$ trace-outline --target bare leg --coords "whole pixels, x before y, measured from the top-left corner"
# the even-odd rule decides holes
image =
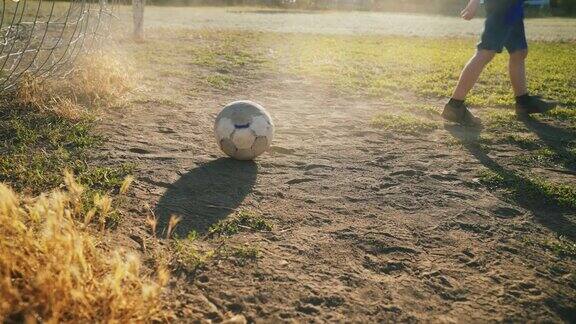
[[[528,54],[528,50],[520,50],[510,54],[509,65],[509,74],[515,96],[520,96],[524,95],[528,93],[526,77],[525,60]]]
[[[484,50],[478,50],[476,53],[466,65],[462,72],[457,86],[453,94],[452,98],[459,100],[464,100],[465,98],[476,83],[485,66],[493,59],[496,53],[494,51]]]

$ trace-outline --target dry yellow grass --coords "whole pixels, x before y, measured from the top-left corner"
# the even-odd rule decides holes
[[[118,55],[112,55],[99,51],[85,56],[77,61],[74,69],[68,74],[61,78],[53,78],[45,80],[30,78],[24,78],[18,87],[14,97],[14,103],[35,108],[49,110],[63,117],[74,120],[80,118],[84,111],[98,107],[110,107],[122,105],[129,90],[133,88],[134,84],[130,67],[127,63],[118,59]]]
[[[48,192],[36,197],[19,195],[6,185],[0,183],[0,322],[113,322],[141,322],[161,318],[162,304],[159,299],[162,289],[168,279],[168,272],[164,267],[151,276],[150,270],[141,267],[137,254],[120,251],[106,251],[97,230],[104,230],[109,218],[114,215],[112,197],[79,185],[70,173],[66,172],[64,177],[65,189]],[[67,76],[42,80],[25,77],[12,96],[6,100],[7,108],[19,107],[23,112],[12,115],[13,120],[6,124],[22,132],[21,137],[16,137],[9,143],[21,143],[14,151],[23,156],[34,155],[36,146],[42,148],[39,156],[46,156],[55,168],[44,168],[44,164],[31,164],[41,176],[65,167],[66,155],[79,153],[75,151],[61,153],[63,148],[47,149],[48,142],[58,146],[63,138],[84,142],[93,140],[88,135],[81,139],[60,120],[85,120],[86,113],[101,107],[114,107],[122,105],[133,84],[129,66],[110,54],[99,52],[83,57]],[[43,136],[46,125],[38,129],[26,126],[27,114],[32,115],[31,125],[45,117],[48,123],[61,122],[62,128],[53,128],[58,136]],[[134,178],[129,176],[120,187],[120,196],[126,193]],[[30,168],[17,159],[6,163],[20,169]]]
[[[104,116],[102,108],[114,108],[128,104],[131,96],[134,82],[134,74],[129,64],[124,64],[120,50],[107,52],[93,53],[80,60],[73,70],[66,76],[49,78],[44,80],[27,77],[11,92],[0,96],[0,152],[0,182],[6,182],[19,191],[36,194],[60,185],[62,170],[68,167],[77,174],[80,181],[90,186],[92,190],[113,190],[129,171],[129,165],[107,166],[92,164],[88,165],[83,162],[87,157],[88,150],[102,144],[104,137],[92,131],[94,116]]]
[[[86,213],[82,201],[84,188],[77,183],[69,173],[65,177],[66,191],[57,190],[34,198],[20,197],[4,184],[0,184],[0,297],[0,321],[61,322],[137,322],[158,318],[161,313],[160,293],[169,278],[166,269],[159,269],[156,275],[152,277],[143,274],[138,256],[130,253],[106,252],[98,246],[98,241],[86,225],[92,217],[107,213],[110,207],[110,198],[100,197],[93,209]]]

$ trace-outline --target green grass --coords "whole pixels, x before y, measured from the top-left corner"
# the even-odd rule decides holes
[[[558,165],[560,158],[556,152],[548,147],[546,147],[533,151],[527,154],[518,155],[514,159],[516,163],[529,167],[533,166],[544,167],[548,167]]]
[[[216,254],[216,250],[204,250],[199,248],[195,241],[196,240],[196,236],[190,237],[182,239],[176,239],[171,242],[171,248],[174,254],[173,256],[179,267],[189,272],[193,272],[200,268],[204,267],[208,261],[210,261]]]
[[[440,123],[416,117],[412,115],[398,115],[386,113],[380,113],[374,117],[371,123],[373,127],[393,131],[409,134],[417,134],[436,129],[440,127]]]
[[[228,219],[222,220],[210,227],[207,235],[211,237],[218,236],[230,236],[244,230],[261,231],[269,231],[273,228],[271,224],[260,216],[252,212],[246,211],[241,211]]]
[[[193,30],[183,29],[158,28],[153,30],[148,34],[146,43],[129,44],[128,50],[133,59],[142,67],[147,70],[145,74],[149,76],[146,81],[150,82],[151,88],[156,85],[158,75],[166,77],[174,77],[187,80],[188,84],[184,85],[192,90],[205,89],[227,90],[244,83],[251,78],[251,73],[255,72],[265,64],[266,60],[262,49],[258,47],[258,35],[253,33],[230,31]],[[173,92],[175,97],[179,93],[173,89],[167,89],[163,92]]]
[[[563,236],[559,236],[557,239],[545,241],[544,244],[551,250],[559,256],[563,256],[576,257],[576,243]]]
[[[408,109],[415,113],[425,115],[429,117],[439,117],[442,111],[441,107],[429,104],[416,104],[412,103],[411,105],[408,105]]]
[[[484,133],[480,135],[478,142],[483,145],[490,147],[494,145],[508,144],[513,145],[521,149],[529,151],[533,151],[542,148],[542,144],[540,140],[535,135],[530,133],[507,132],[500,129],[491,132],[489,131]]]
[[[528,150],[533,150],[537,149],[541,147],[540,141],[532,134],[514,133],[504,133],[502,137],[502,142],[513,144],[523,149]]]
[[[576,109],[572,109],[564,107],[559,107],[557,108],[552,110],[546,113],[546,115],[554,118],[559,120],[570,121],[575,121],[576,119]]]
[[[131,170],[130,166],[111,167],[86,164],[86,155],[88,150],[102,144],[102,139],[91,132],[92,120],[85,118],[78,121],[72,121],[49,112],[42,112],[34,109],[10,107],[6,105],[0,108],[0,182],[6,182],[16,189],[32,193],[38,193],[49,189],[58,187],[62,182],[62,175],[65,168],[75,173],[81,183],[97,190],[111,190],[119,187],[125,177]]]
[[[234,264],[240,266],[246,265],[250,262],[256,262],[260,255],[260,252],[258,248],[247,245],[235,246],[237,245],[227,245],[225,241],[220,241],[218,247],[213,249],[207,248],[201,248],[201,244],[197,241],[198,237],[197,233],[193,231],[186,238],[180,239],[177,238],[171,242],[171,248],[174,253],[175,262],[185,271],[192,272],[205,267],[209,261],[216,259],[225,259],[230,261]]]
[[[424,96],[433,96],[448,97],[453,89],[463,66],[474,52],[476,39],[465,39],[374,36],[355,36],[293,35],[287,37],[278,50],[291,63],[283,65],[284,69],[293,73],[305,73],[327,81],[341,88],[355,93],[360,92],[377,96],[392,96],[400,92],[407,91]],[[576,66],[573,61],[573,54],[576,49],[576,43],[555,43],[533,42],[531,46],[531,52],[527,62],[531,89],[535,92],[545,96],[558,99],[567,105],[576,106]],[[507,55],[500,55],[489,65],[469,99],[469,103],[481,105],[507,105],[513,102],[507,74]]]
[[[234,80],[232,76],[224,74],[220,74],[216,73],[206,76],[204,79],[208,85],[209,84],[212,88],[223,90],[225,90],[230,87],[229,86],[233,84]]]
[[[484,170],[480,175],[479,180],[489,188],[495,190],[504,190],[511,199],[529,205],[556,207],[555,206],[568,209],[576,209],[576,185],[572,184],[557,184],[544,179],[527,176],[519,172],[509,171],[503,170],[499,171],[489,170]]]
[[[154,69],[150,74],[171,75],[189,79],[189,86],[229,90],[248,80],[258,71],[285,73],[331,85],[346,93],[379,97],[391,102],[416,102],[405,107],[412,112],[418,110],[428,116],[437,115],[439,108],[414,99],[414,94],[418,98],[437,97],[444,98],[450,96],[463,66],[474,52],[476,39],[468,38],[436,38],[414,37],[325,35],[264,33],[227,30],[203,30],[156,28],[149,33],[149,42],[132,45],[131,54],[140,65]],[[528,68],[531,91],[562,102],[561,107],[549,113],[551,118],[567,120],[576,124],[576,65],[572,63],[576,44],[567,42],[531,42],[531,50],[528,62]],[[513,98],[507,72],[507,54],[498,56],[487,68],[468,100],[471,104],[483,106],[500,106],[513,104]],[[501,116],[501,123],[508,122],[513,115]]]
[[[560,257],[569,257],[573,258],[576,257],[576,242],[569,239],[564,236],[559,236],[551,239],[547,238],[542,240],[529,238],[520,238],[524,243],[530,246],[537,246],[551,251],[555,254]]]
[[[528,131],[528,129],[525,124],[518,119],[513,111],[509,110],[501,109],[485,109],[480,112],[480,116],[482,119],[485,126],[486,130],[493,133],[497,133],[503,131],[501,130],[506,130],[506,132],[511,132],[524,133]]]
[[[125,178],[133,169],[132,165],[106,166],[87,163],[89,150],[95,148],[103,142],[101,138],[93,134],[92,130],[93,120],[87,116],[77,121],[73,121],[47,111],[42,111],[27,107],[14,107],[4,104],[0,109],[0,181],[8,184],[22,193],[37,194],[59,187],[64,183],[63,175],[65,170],[69,170],[76,176],[76,180],[85,187],[82,197],[85,214],[94,207],[96,198],[112,191],[117,191],[121,186]],[[111,208],[106,214],[105,219],[99,219],[102,225],[115,226],[121,221],[121,217],[115,208]]]
[[[258,248],[245,245],[242,246],[226,246],[222,247],[219,251],[219,256],[227,259],[239,266],[243,266],[251,262],[257,261],[260,255],[260,252]]]

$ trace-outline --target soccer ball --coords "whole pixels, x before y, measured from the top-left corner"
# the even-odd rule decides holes
[[[237,101],[226,105],[218,115],[215,122],[214,130],[216,139],[222,151],[229,156],[239,160],[251,160],[262,154],[270,147],[274,133],[274,125],[270,116],[264,108],[259,104],[249,101]]]

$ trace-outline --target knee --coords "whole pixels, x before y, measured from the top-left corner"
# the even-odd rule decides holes
[[[510,53],[510,60],[513,61],[525,61],[528,55],[528,50],[526,49],[524,50],[519,50],[512,53]]]
[[[484,65],[485,65],[492,61],[496,54],[494,51],[481,50],[476,52],[474,59]]]

